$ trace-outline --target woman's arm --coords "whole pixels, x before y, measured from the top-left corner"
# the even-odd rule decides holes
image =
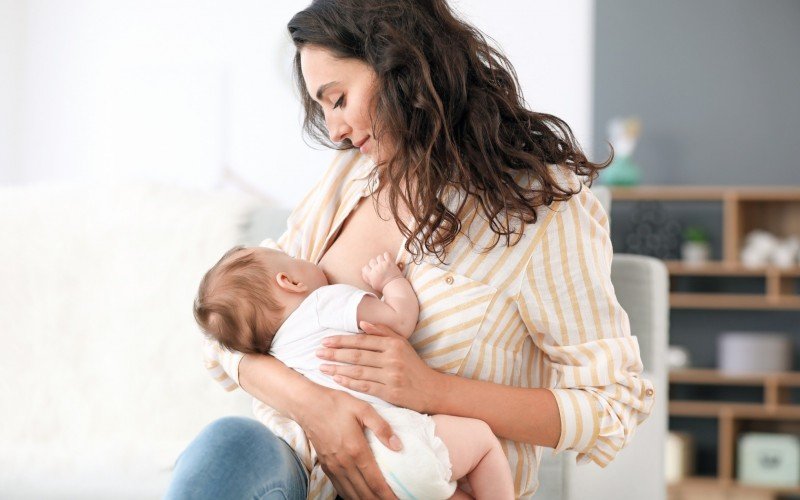
[[[497,436],[515,441],[556,448],[561,434],[561,422],[558,406],[551,390],[538,388],[520,388],[443,374],[436,372],[437,376],[436,391],[441,397],[435,399],[436,403],[431,409],[431,413],[467,416],[485,421]]]
[[[384,325],[373,325],[362,321],[361,328],[370,335],[329,337],[322,343],[331,349],[322,350],[319,356],[324,359],[357,364],[353,366],[322,365],[323,372],[333,375],[335,381],[346,387],[373,395],[397,405],[428,414],[444,414],[483,419],[498,436],[512,440],[556,448],[561,432],[561,422],[555,398],[549,389],[512,387],[440,373],[427,366],[407,340]],[[356,366],[365,363],[372,366]]]
[[[616,299],[610,277],[612,253],[606,214],[588,188],[556,208],[525,268],[515,300],[521,318],[533,343],[542,353],[542,369],[553,386],[541,389],[518,388],[442,375],[427,367],[406,341],[386,330],[363,329],[373,335],[328,338],[329,346],[321,358],[363,365],[363,350],[370,351],[371,366],[325,366],[326,373],[336,373],[340,384],[419,411],[448,413],[484,419],[500,436],[517,441],[554,446],[557,451],[568,449],[577,450],[579,462],[593,461],[604,467],[632,437],[637,426],[650,414],[654,400],[653,383],[640,377],[643,368],[636,338],[631,336],[628,318]]]
[[[271,356],[247,354],[243,357],[239,366],[239,383],[245,391],[297,422],[303,429],[314,447],[323,469],[332,481],[337,491],[346,498],[368,498],[395,499],[394,495],[382,476],[364,436],[364,428],[370,428],[387,447],[397,450],[402,449],[399,439],[394,436],[391,428],[369,404],[341,391],[326,388],[314,383]]]
[[[283,363],[271,356],[247,354],[243,357],[239,365],[239,384],[246,392],[294,421],[300,423],[304,416],[312,413],[313,403],[324,395],[323,387],[315,384],[299,373],[287,367]]]

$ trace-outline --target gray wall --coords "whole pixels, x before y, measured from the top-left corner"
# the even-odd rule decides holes
[[[741,185],[756,184],[800,184],[800,0],[672,0],[668,1],[598,0],[596,5],[594,123],[595,158],[603,157],[607,122],[614,116],[638,115],[643,121],[643,134],[633,157],[643,170],[643,184]]]
[[[643,184],[723,185],[800,185],[800,0],[672,0],[668,1],[598,0],[596,4],[594,124],[595,159],[605,157],[606,124],[613,116],[640,116],[644,132],[632,159],[642,167]],[[800,371],[800,311],[727,311],[673,310],[670,319],[670,344],[689,347],[696,367],[715,367],[718,333],[728,330],[779,331],[791,333],[795,344],[794,369]],[[716,425],[713,419],[670,418],[670,428],[692,432],[697,441],[697,469],[700,474],[716,473]],[[720,207],[699,204],[665,205],[682,226],[698,224],[710,229],[715,258],[720,258]],[[624,232],[636,210],[635,204],[617,202],[612,205],[612,239],[615,249],[625,251]],[[720,280],[704,283],[679,280],[676,286],[745,293],[744,287],[763,290],[763,283]],[[710,394],[685,394],[687,389],[675,388],[674,397],[760,398],[738,388],[734,395],[716,387]]]

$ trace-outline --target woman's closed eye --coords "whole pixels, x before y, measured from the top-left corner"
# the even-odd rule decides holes
[[[336,102],[333,107],[333,109],[335,109],[340,106],[343,105],[344,95],[342,95]]]

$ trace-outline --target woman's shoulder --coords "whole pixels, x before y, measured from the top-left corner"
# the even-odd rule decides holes
[[[550,205],[540,205],[537,210],[540,219],[547,218],[548,213],[558,213],[587,210],[594,218],[605,216],[605,210],[598,197],[584,177],[578,175],[569,166],[561,165],[550,165],[553,182],[564,191],[573,193],[565,199],[553,201]],[[534,178],[528,174],[521,177],[520,181],[530,189],[541,189],[542,182],[540,178]],[[550,224],[541,224],[545,227]]]
[[[559,245],[566,241],[572,244],[580,240],[589,240],[583,237],[586,233],[596,233],[598,229],[608,233],[608,217],[604,207],[585,180],[567,166],[552,165],[553,178],[557,185],[566,191],[574,193],[565,198],[536,208],[537,215],[536,222],[526,224],[519,242],[519,253],[529,257],[544,245]],[[537,189],[541,184],[541,179],[522,179],[530,189]]]

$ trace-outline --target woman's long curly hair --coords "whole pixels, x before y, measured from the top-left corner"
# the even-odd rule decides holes
[[[526,224],[537,223],[537,207],[570,198],[581,190],[558,185],[551,165],[562,165],[592,181],[611,159],[599,164],[588,161],[575,139],[569,126],[558,117],[526,109],[515,70],[505,56],[490,44],[480,31],[456,17],[445,0],[317,0],[293,17],[287,27],[297,50],[294,60],[294,72],[305,110],[303,129],[308,136],[326,146],[342,150],[354,148],[348,139],[337,145],[329,140],[322,107],[307,93],[301,69],[301,49],[305,46],[322,47],[338,58],[353,58],[366,62],[377,74],[372,136],[377,140],[386,133],[395,147],[390,158],[376,170],[381,186],[386,186],[391,212],[406,240],[406,250],[416,257],[423,252],[436,255],[442,263],[448,245],[453,242],[461,229],[465,206],[470,198],[478,204],[496,237],[490,249],[504,236],[508,246],[518,243]],[[453,212],[441,198],[449,187],[467,193]],[[408,227],[398,214],[397,206],[411,207],[415,228]],[[532,188],[514,180],[523,171],[535,180]],[[511,235],[519,236],[512,244]]]

